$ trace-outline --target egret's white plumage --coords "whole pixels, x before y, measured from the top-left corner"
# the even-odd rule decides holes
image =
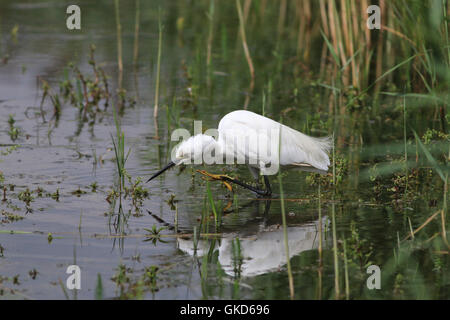
[[[327,153],[331,147],[331,137],[319,138],[311,137],[273,120],[250,111],[243,110],[239,110],[226,114],[219,123],[219,145],[233,139],[225,139],[225,135],[235,134],[237,139],[243,139],[248,132],[256,131],[260,140],[262,135],[266,135],[270,134],[271,130],[281,130],[280,145],[279,151],[280,155],[280,165],[309,165],[321,170],[327,171],[330,163]],[[237,150],[241,152],[248,152],[253,155],[258,154],[256,147],[266,146],[266,142],[279,142],[265,136],[266,140],[262,139],[263,143],[258,145],[254,144],[249,144],[249,150]],[[259,151],[260,156],[267,153]]]
[[[269,149],[271,144],[276,144],[274,148],[277,157],[279,151],[279,164],[284,165],[307,165],[326,171],[330,163],[327,153],[331,147],[331,137],[319,138],[311,137],[268,118],[246,110],[239,110],[226,114],[219,123],[218,130],[219,135],[217,140],[207,135],[201,134],[191,137],[179,145],[176,151],[174,162],[178,164],[199,160],[204,154],[214,150],[225,157],[229,156],[235,159],[241,157],[263,170],[273,159]],[[271,136],[271,132],[281,132],[281,136]],[[239,141],[247,141],[247,143],[239,143]],[[277,142],[280,142],[279,150]]]
[[[177,164],[185,163],[186,164],[190,162],[200,163],[203,158],[203,154],[217,146],[218,147],[216,140],[211,136],[203,134],[198,134],[189,138],[181,143],[176,149],[174,162]]]

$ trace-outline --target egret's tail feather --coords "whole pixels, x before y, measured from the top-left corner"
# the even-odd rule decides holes
[[[322,151],[326,153],[328,153],[331,151],[333,144],[333,136],[325,136],[327,137],[316,138],[312,137],[316,142],[319,146]]]
[[[327,171],[330,164],[330,161],[328,155],[333,145],[333,137],[330,136],[319,138],[309,136],[290,128],[285,132],[292,137],[291,141],[294,141],[294,145],[290,145],[286,146],[287,158],[292,163],[306,163],[318,169]]]
[[[331,136],[326,136],[328,137],[317,138],[313,138],[319,148],[320,152],[318,152],[320,153],[315,155],[316,161],[318,161],[318,165],[313,165],[316,167],[322,170],[327,170],[330,165],[330,161],[328,155],[328,154],[331,150],[333,145],[333,137]]]
[[[328,155],[333,145],[333,140],[332,136],[328,136],[320,138],[310,137],[314,143],[314,149],[309,154],[311,160],[310,164],[319,169],[327,171],[330,165],[330,161]]]

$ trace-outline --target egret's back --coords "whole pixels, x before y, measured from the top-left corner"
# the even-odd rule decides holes
[[[270,135],[271,130],[281,130],[281,135],[280,139],[281,145],[279,150],[280,156],[280,165],[309,165],[321,170],[327,170],[330,163],[327,153],[330,151],[332,143],[331,137],[317,138],[306,135],[287,126],[268,118],[246,110],[238,110],[227,114],[221,120],[218,127],[219,133],[219,140],[225,141],[229,141],[235,138],[240,139],[256,131],[259,137],[266,135]],[[254,144],[250,144],[246,150],[239,150],[249,156],[258,154],[258,147]],[[232,137],[238,133],[238,137]],[[271,139],[267,137],[267,142]]]

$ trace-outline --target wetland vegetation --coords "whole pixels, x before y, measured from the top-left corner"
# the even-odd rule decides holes
[[[308,0],[164,1],[80,0],[82,30],[67,30],[65,4],[55,0],[16,1],[6,0],[0,2],[0,299],[450,299],[450,279],[448,198],[450,101],[450,3],[446,0],[394,0],[390,1]],[[247,191],[197,173],[197,169],[252,180],[245,167],[178,167],[146,185],[147,177],[167,163],[176,141],[169,141],[173,130],[181,127],[194,132],[194,120],[203,120],[203,129],[214,128],[224,114],[240,108],[257,112],[312,136],[334,135],[329,175],[283,170],[273,179],[274,199],[259,199]],[[67,267],[75,264],[81,267],[81,290],[66,289]],[[371,290],[366,286],[369,265],[380,266],[382,288]],[[366,27],[368,5],[380,6],[381,30]]]

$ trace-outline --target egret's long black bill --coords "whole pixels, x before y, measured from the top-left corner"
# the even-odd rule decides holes
[[[167,170],[176,165],[175,164],[172,160],[171,162],[170,162],[163,168],[157,172],[151,177],[148,179],[147,183],[155,178],[166,171]]]

